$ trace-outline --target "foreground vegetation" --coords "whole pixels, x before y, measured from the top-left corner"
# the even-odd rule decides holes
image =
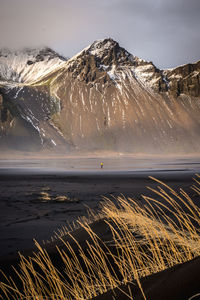
[[[200,255],[200,209],[197,203],[186,192],[180,189],[178,193],[159,180],[153,178],[158,184],[157,189],[148,188],[156,194],[154,198],[142,196],[144,201],[139,202],[129,198],[117,197],[117,203],[106,198],[100,213],[97,218],[103,218],[112,233],[112,239],[109,243],[102,241],[92,230],[88,221],[79,221],[79,225],[87,232],[91,239],[86,248],[82,248],[79,241],[75,241],[78,251],[74,250],[64,237],[66,230],[60,231],[59,238],[63,243],[63,248],[56,248],[65,267],[64,272],[60,271],[52,262],[48,253],[36,242],[38,252],[30,258],[21,256],[20,270],[16,270],[16,278],[20,279],[23,288],[18,287],[13,279],[5,277],[4,281],[0,283],[2,299],[53,299],[57,300],[66,299],[90,299],[118,286],[122,283],[126,284],[131,281],[136,280],[145,298],[140,282],[140,278],[190,260]],[[200,177],[198,174],[192,187],[192,193],[200,197]],[[134,295],[130,293],[127,298],[134,299]],[[68,231],[69,236],[74,239]]]

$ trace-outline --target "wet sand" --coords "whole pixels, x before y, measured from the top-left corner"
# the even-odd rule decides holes
[[[157,184],[147,177],[153,176],[164,181],[172,187],[178,189],[181,187],[187,191],[193,183],[192,176],[199,172],[200,166],[198,159],[176,159],[172,160],[148,159],[141,158],[137,159],[131,157],[113,158],[103,158],[82,158],[58,159],[8,160],[0,161],[0,245],[0,256],[16,254],[19,250],[21,252],[34,246],[33,237],[41,243],[44,240],[49,240],[56,230],[69,223],[75,221],[79,217],[86,215],[88,207],[98,211],[100,201],[105,197],[115,197],[122,194],[128,197],[132,197],[138,201],[142,201],[141,194],[151,195],[150,191],[146,189],[146,186],[156,186]],[[42,194],[50,196],[50,200],[44,202],[41,198]],[[65,196],[65,201],[57,201],[58,196]],[[103,171],[100,168],[100,163],[103,159],[104,165]]]
[[[148,176],[152,176],[163,181],[176,190],[182,188],[191,195],[195,194],[190,188],[194,182],[192,178],[196,173],[200,173],[200,165],[199,158],[163,159],[148,159],[141,158],[137,159],[130,157],[124,158],[82,158],[62,159],[4,160],[0,161],[0,267],[8,275],[14,274],[11,265],[17,265],[19,261],[17,252],[19,251],[28,257],[34,250],[33,237],[41,243],[45,240],[49,240],[53,233],[68,222],[73,222],[79,217],[87,215],[87,207],[98,210],[100,202],[106,197],[112,198],[121,195],[134,198],[139,202],[143,201],[141,195],[154,196],[145,186],[156,187],[157,183],[151,180]],[[199,290],[198,280],[199,276],[199,258],[193,261],[142,279],[142,283],[147,299],[187,299]],[[90,224],[92,228],[103,241],[111,241],[112,234],[103,219]],[[61,271],[64,267],[60,259],[55,246],[63,247],[62,243],[58,240],[45,245],[52,260]],[[87,246],[85,241],[90,239],[81,227],[73,232],[74,238],[78,240],[83,249]],[[136,299],[143,299],[136,283],[129,283]],[[78,254],[77,244],[67,235],[65,238]],[[116,299],[127,299],[118,289],[114,291]],[[112,299],[113,293],[112,291],[96,299]],[[104,161],[104,169],[100,169],[100,161]],[[120,287],[127,292],[127,287]],[[59,196],[66,196],[60,199]]]

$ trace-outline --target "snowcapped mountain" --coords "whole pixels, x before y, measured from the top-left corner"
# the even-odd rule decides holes
[[[121,82],[130,77],[131,78],[135,77],[142,83],[150,87],[158,90],[160,85],[166,86],[166,82],[164,74],[158,69],[154,66],[152,62],[148,62],[130,54],[125,49],[121,48],[117,42],[110,39],[96,41],[90,46],[85,49],[77,55],[68,61],[67,68],[71,71],[78,68],[80,72],[81,70],[80,78],[83,77],[89,62],[90,60],[90,67],[94,67],[90,69],[90,78],[88,77],[88,81],[96,81],[92,73],[96,73],[96,69],[103,75],[107,74],[107,80],[111,79],[116,85]]]
[[[82,150],[105,149],[120,151],[143,152],[187,152],[200,151],[200,83],[199,79],[200,69],[200,62],[179,67],[169,70],[159,70],[152,62],[148,62],[130,54],[115,41],[111,39],[97,40],[68,61],[64,59],[48,48],[37,50],[31,50],[16,54],[6,54],[0,51],[1,97],[0,105],[1,113],[1,131],[2,141],[13,141],[8,145],[16,145],[16,141],[20,141],[20,147],[36,147],[51,147],[55,149],[71,150],[78,149]]]

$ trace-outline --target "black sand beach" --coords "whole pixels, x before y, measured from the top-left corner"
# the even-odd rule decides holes
[[[1,245],[0,250],[0,256],[8,255],[12,255],[34,246],[33,238],[42,243],[43,240],[49,240],[55,231],[68,223],[71,223],[81,216],[87,215],[88,207],[94,210],[98,210],[99,204],[105,197],[111,198],[121,195],[142,201],[141,194],[151,196],[151,192],[145,186],[155,187],[157,184],[147,177],[152,176],[163,181],[175,189],[182,188],[187,191],[194,182],[192,178],[200,169],[200,164],[198,158],[182,159],[164,159],[166,160],[144,158],[134,159],[130,157],[124,158],[102,158],[79,158],[54,160],[49,159],[19,160],[5,160],[0,162],[0,241]],[[52,199],[48,201],[42,200],[41,193],[47,193]],[[64,201],[57,201],[56,197],[65,195],[68,198]],[[102,171],[98,165],[103,159],[105,165]]]
[[[98,212],[100,202],[106,197],[112,198],[121,195],[133,198],[139,202],[143,201],[141,195],[151,196],[152,192],[145,187],[156,187],[158,184],[148,177],[152,176],[163,181],[175,190],[182,188],[191,195],[195,193],[190,188],[194,182],[192,178],[200,171],[200,166],[198,158],[165,160],[137,159],[129,158],[124,160],[119,168],[119,159],[110,160],[105,158],[91,159],[69,159],[71,165],[66,167],[66,160],[61,159],[56,167],[56,161],[48,160],[23,161],[23,167],[20,161],[2,161],[0,165],[0,199],[0,268],[8,274],[12,274],[11,265],[19,263],[18,251],[27,256],[31,256],[34,249],[33,237],[39,242],[50,240],[55,231],[64,226],[67,222],[71,223],[81,216],[87,215],[88,207]],[[191,274],[198,278],[199,267],[199,258],[197,260],[151,276],[141,281],[148,299],[187,299],[194,293],[198,292],[198,284],[197,279],[191,279]],[[96,234],[104,241],[111,240],[112,235],[103,220],[94,222],[91,226]],[[57,240],[45,245],[52,260],[62,270],[56,250],[56,246],[62,247],[61,243]],[[85,241],[90,239],[81,228],[74,231],[73,235],[84,249]],[[135,299],[142,299],[136,283],[133,288]],[[113,294],[109,291],[107,295],[97,297],[97,299],[111,299]],[[127,299],[117,290],[115,294],[116,299]],[[65,238],[76,250],[76,245],[71,238]],[[104,160],[104,169],[100,170],[99,163]],[[45,200],[47,193],[50,200]],[[65,196],[64,200],[58,196]],[[184,289],[180,292],[183,283]],[[168,282],[168,287],[164,281]],[[180,275],[182,279],[178,280]]]

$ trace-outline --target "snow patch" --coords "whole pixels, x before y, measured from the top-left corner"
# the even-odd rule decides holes
[[[102,64],[101,65],[100,63],[99,68],[101,68],[106,71],[106,70],[110,67]]]
[[[51,139],[52,144],[55,146],[57,146],[57,145],[53,139]]]
[[[99,40],[95,42],[90,46],[90,51],[88,52],[92,55],[93,55],[97,56],[101,58],[103,55],[105,50],[106,50],[112,47],[112,43],[109,39],[105,44],[101,44],[103,43],[103,40]]]
[[[32,83],[38,80],[59,68],[67,62],[58,56],[52,57],[50,52],[45,55],[40,59],[37,59],[37,57],[40,57],[42,49],[27,49],[15,51],[10,51],[5,49],[0,51],[0,75],[4,80],[19,83]]]
[[[111,79],[111,80],[115,80],[119,78],[118,77],[115,72],[116,66],[114,65],[112,65],[112,67],[110,71],[107,71],[107,73]]]

